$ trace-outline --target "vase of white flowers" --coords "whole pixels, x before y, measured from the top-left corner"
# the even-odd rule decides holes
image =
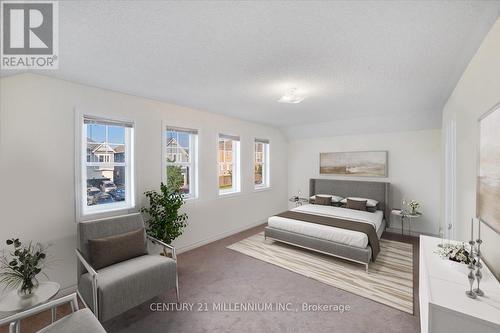
[[[452,261],[460,263],[467,264],[471,263],[470,249],[468,249],[464,243],[459,243],[457,244],[447,244],[443,246],[436,251],[442,258],[447,258]],[[475,264],[476,260],[472,258],[472,263]]]
[[[418,214],[418,208],[420,208],[420,203],[414,200],[411,200],[408,204],[408,205],[410,208],[410,213],[411,215],[415,215]]]

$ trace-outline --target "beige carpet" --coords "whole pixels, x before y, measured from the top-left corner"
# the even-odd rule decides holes
[[[368,273],[366,273],[364,265],[353,263],[341,259],[270,240],[264,240],[263,233],[259,233],[227,247],[233,250],[311,278],[321,282],[370,299],[408,313],[413,314],[413,280],[412,245],[395,241],[381,239],[380,244],[381,249],[376,261],[370,264]]]

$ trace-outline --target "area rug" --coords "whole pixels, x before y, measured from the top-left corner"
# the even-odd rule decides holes
[[[408,313],[413,314],[413,265],[412,244],[382,239],[380,241],[380,252],[375,262],[369,265],[369,272],[366,273],[364,265],[358,264],[330,256],[296,247],[271,240],[264,240],[264,233],[260,233],[228,246],[230,249],[260,260],[270,263],[329,285],[375,301]]]

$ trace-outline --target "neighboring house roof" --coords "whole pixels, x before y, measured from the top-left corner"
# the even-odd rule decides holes
[[[124,153],[125,151],[125,146],[123,145],[118,145],[120,146],[116,146],[114,149],[114,150],[116,154],[120,153]]]
[[[113,154],[119,153],[123,153],[124,151],[124,146],[122,145],[117,146],[113,149],[110,144],[104,143],[98,143],[89,138],[87,138],[87,150],[89,150],[93,153],[100,153],[98,152],[107,153],[115,153]]]
[[[184,156],[189,156],[188,152],[182,147],[179,144],[176,139],[172,138],[167,142],[167,147],[176,148],[178,148],[180,150],[181,154],[186,155]]]
[[[92,149],[92,153],[100,152],[105,153],[115,153],[115,150],[108,144],[104,143],[102,144],[98,144]]]

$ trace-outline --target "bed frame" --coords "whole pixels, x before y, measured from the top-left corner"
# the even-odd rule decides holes
[[[310,196],[317,194],[332,194],[344,197],[365,197],[379,201],[379,205],[378,209],[384,211],[384,219],[377,233],[379,239],[386,227],[386,220],[390,214],[389,202],[390,184],[385,182],[360,181],[325,179],[310,179],[309,192]],[[359,263],[364,264],[367,273],[372,254],[372,250],[370,245],[363,249],[331,241],[324,240],[267,226],[264,233],[265,238],[270,239],[299,247]]]

